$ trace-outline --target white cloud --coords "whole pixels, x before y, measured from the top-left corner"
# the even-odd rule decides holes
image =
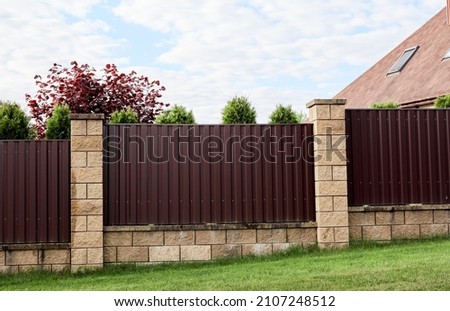
[[[211,1],[203,0],[177,2],[177,6],[167,1],[123,0],[113,11],[125,21],[141,25],[152,30],[165,33],[171,45],[158,59],[161,64],[177,65],[183,69],[183,79],[179,79],[179,73],[167,76],[168,94],[175,92],[173,98],[182,104],[197,103],[201,106],[210,107],[202,98],[209,99],[222,107],[227,99],[238,93],[247,94],[258,107],[263,122],[276,103],[291,104],[301,101],[305,103],[314,97],[325,97],[334,95],[343,87],[338,68],[344,66],[369,67],[445,5],[442,1],[379,0],[365,1],[352,0],[302,1],[251,0],[247,1]],[[314,89],[301,90],[301,86],[286,88],[278,86],[284,81],[302,81],[306,79],[317,85]],[[199,109],[200,119],[205,122],[211,116],[210,109]],[[261,80],[276,81],[277,87],[261,86]],[[214,114],[215,122],[219,120],[217,110]]]
[[[94,65],[100,64],[103,66],[110,59],[110,51],[118,46],[120,42],[110,38],[105,34],[110,27],[102,20],[79,19],[87,14],[91,6],[102,1],[87,0],[81,1],[43,1],[24,0],[20,1],[4,1],[0,7],[0,32],[2,36],[2,46],[0,50],[0,99],[8,99],[17,101],[25,106],[24,93],[35,93],[35,87],[33,78],[35,74],[45,75],[54,62],[68,65],[73,60]],[[69,15],[73,21],[69,22]]]
[[[123,0],[114,5],[108,0],[35,1],[31,0],[12,1],[0,0],[0,32],[2,36],[2,47],[0,51],[0,98],[23,102],[23,93],[35,91],[33,78],[35,74],[44,75],[53,62],[68,65],[72,59],[99,68],[107,62],[115,62],[124,72],[135,68],[138,73],[160,80],[167,88],[162,99],[175,104],[182,104],[193,109],[199,122],[215,123],[220,121],[220,112],[227,100],[236,95],[246,95],[256,105],[260,122],[264,122],[276,104],[290,104],[299,110],[314,97],[331,97],[348,83],[343,79],[358,75],[399,43],[445,5],[444,0],[344,0],[303,1],[271,0],[236,0],[222,1],[200,0],[173,1],[161,0]],[[126,22],[143,26],[151,31],[164,34],[164,38],[151,44],[161,52],[147,63],[129,63],[130,55],[119,55],[122,47],[137,39],[130,33],[129,37],[115,38],[116,23],[117,17]],[[115,16],[95,16],[97,8],[108,8],[102,13],[114,12]],[[152,39],[142,36],[143,41]]]

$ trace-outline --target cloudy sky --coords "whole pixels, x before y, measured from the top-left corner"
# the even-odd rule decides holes
[[[277,104],[291,105],[298,111],[305,110],[305,104],[315,98],[330,98],[352,81],[445,6],[445,0],[227,0],[22,0],[18,1],[0,0],[0,99],[17,101],[25,107],[24,93],[35,94],[34,75],[45,75],[54,62],[68,67],[73,59],[99,69],[108,63],[115,63],[122,72],[136,71],[151,78],[160,80],[167,89],[163,94],[163,101],[173,104],[181,104],[193,110],[198,123],[220,123],[220,111],[229,99],[235,95],[247,96],[257,109],[259,123],[265,123],[270,113]]]

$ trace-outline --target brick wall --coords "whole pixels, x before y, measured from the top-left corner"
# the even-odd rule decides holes
[[[98,268],[103,266],[103,157],[103,124],[104,116],[101,114],[72,114],[71,117],[71,265],[72,271],[88,268]]]
[[[5,273],[13,273],[31,270],[37,270],[60,271],[70,269],[70,244],[17,244],[15,245],[0,245],[0,272]]]
[[[177,226],[127,226],[105,227],[104,238],[104,257],[105,263],[143,263],[148,262],[152,263],[176,261],[202,261],[223,258],[230,258],[248,255],[265,255],[286,250],[291,246],[305,246],[317,244],[316,223],[303,223],[301,224],[261,224],[249,229],[242,225],[225,225],[185,226],[181,228]]]
[[[373,206],[363,207],[356,207],[349,208],[350,240],[364,240],[387,241],[398,239],[404,239],[423,238],[435,236],[442,236],[449,235],[450,215],[450,205],[406,205],[402,206],[389,206],[377,207]]]

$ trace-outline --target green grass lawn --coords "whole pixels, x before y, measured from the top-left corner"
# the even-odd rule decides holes
[[[14,275],[0,275],[0,290],[226,290],[244,291],[275,290],[450,290],[450,239],[434,239],[422,241],[396,242],[388,244],[356,244],[345,250],[335,251],[322,251],[315,249],[301,250],[295,249],[285,254],[205,263],[185,263],[144,266],[123,266],[109,267],[103,270],[72,274],[66,273],[33,272]]]

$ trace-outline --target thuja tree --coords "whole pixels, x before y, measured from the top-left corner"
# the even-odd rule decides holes
[[[138,120],[137,113],[133,110],[129,108],[124,110],[118,111],[116,111],[111,115],[110,124],[121,124],[138,123]]]
[[[46,125],[46,131],[45,135],[47,139],[70,139],[70,111],[68,105],[56,105],[53,110],[52,115],[48,119]]]
[[[269,117],[269,123],[272,124],[292,124],[299,123],[303,120],[300,120],[300,116],[295,113],[295,112],[289,104],[289,106],[277,105],[275,110],[273,111]]]
[[[22,109],[17,103],[9,102],[0,102],[0,140],[19,139],[32,139],[34,135],[29,123],[30,121],[29,117],[25,113]]]
[[[227,104],[222,111],[222,124],[252,124],[256,123],[256,110],[248,99],[247,97],[241,96],[235,96],[227,102]]]
[[[156,118],[155,123],[158,124],[195,124],[195,118],[193,114],[192,110],[188,110],[183,106],[179,105],[175,105],[168,109],[165,110]]]
[[[47,118],[51,115],[56,104],[63,102],[69,107],[71,113],[103,113],[108,120],[114,111],[130,108],[137,113],[139,122],[146,123],[152,123],[157,115],[161,112],[163,107],[169,105],[160,102],[161,92],[165,90],[158,80],[151,80],[147,77],[138,75],[135,71],[127,74],[119,72],[115,64],[107,64],[98,76],[96,69],[86,64],[80,65],[73,60],[69,69],[55,63],[50,69],[45,80],[39,75],[35,75],[35,82],[38,88],[37,93],[33,96],[26,93],[26,97],[32,118],[34,118],[39,138],[45,136],[45,125]]]

